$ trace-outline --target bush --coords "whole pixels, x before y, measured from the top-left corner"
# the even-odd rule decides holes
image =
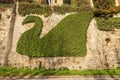
[[[102,18],[96,18],[97,23],[98,27],[98,29],[105,31],[114,31],[115,28],[120,29],[120,18],[110,18],[106,19]]]
[[[120,12],[120,6],[117,6],[110,8],[111,11],[116,14]]]
[[[29,16],[23,21],[23,25],[24,24],[31,22],[35,22],[35,26],[26,32],[22,34],[22,35],[19,40],[17,44],[17,52],[23,55],[26,55],[30,57],[60,57],[81,56],[81,57],[86,55],[86,39],[87,29],[92,18],[92,13],[87,11],[81,11],[80,13],[72,14],[63,19],[60,23],[47,34],[44,37],[40,38],[39,37],[40,34],[42,30],[42,20],[37,17],[33,16]]]
[[[93,12],[95,17],[112,17],[114,13],[109,10],[105,10],[95,9],[97,10],[93,10],[95,11]]]
[[[60,6],[54,6],[54,12],[56,13],[63,14],[71,12],[76,12],[75,8],[72,7],[68,5],[64,5]]]
[[[50,6],[44,5],[40,5],[36,3],[20,2],[18,11],[21,16],[23,16],[31,14],[38,14],[39,16],[39,14],[48,16],[51,15],[52,11],[51,13],[51,9]]]
[[[70,6],[71,0],[63,0],[64,5],[65,4],[69,4]]]
[[[1,11],[5,11],[6,8],[13,8],[14,4],[13,6],[13,3],[0,3],[0,9]]]
[[[88,6],[85,6],[73,7],[69,5],[63,5],[61,6],[54,6],[54,12],[59,14],[63,14],[73,12],[88,11],[92,11],[91,10],[90,6],[86,5]]]
[[[95,7],[95,8],[100,9],[107,10],[114,6],[115,6],[115,1],[113,0],[93,0]]]
[[[113,15],[116,11],[115,12],[115,7],[114,6],[115,4],[114,0],[93,0],[94,2],[95,7],[94,14],[95,17],[112,17]]]
[[[0,0],[0,3],[10,3],[14,2],[14,0]]]
[[[20,2],[34,2],[34,0],[17,0]]]
[[[52,11],[50,6],[46,5],[40,5],[37,3],[32,3],[24,2],[20,2],[19,7],[19,9],[18,10],[20,15],[23,16],[31,14],[37,14],[40,15],[38,14],[43,15],[46,17],[50,15],[51,15]],[[69,5],[55,6],[54,7],[54,12],[56,13],[63,14],[73,12],[78,12],[82,10],[83,11],[90,11],[91,9],[89,5],[88,6],[86,2],[86,4],[84,3],[80,3],[80,5],[76,7],[73,7]]]

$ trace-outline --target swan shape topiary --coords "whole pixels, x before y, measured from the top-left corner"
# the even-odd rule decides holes
[[[44,36],[41,38],[39,38],[40,33],[41,34],[43,26],[43,23],[40,17],[34,16],[27,16],[23,22],[22,25],[32,22],[36,23],[35,24],[31,29],[23,33],[20,38],[17,44],[17,52],[23,55],[26,55],[30,57],[75,57],[80,56],[82,57],[86,55],[86,37],[87,29],[92,18],[92,13],[87,11],[81,11],[81,12],[69,15],[66,17],[58,24]]]

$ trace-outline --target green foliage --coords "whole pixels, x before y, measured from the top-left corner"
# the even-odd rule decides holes
[[[115,1],[113,0],[93,0],[95,7],[95,8],[100,9],[106,10],[109,9],[115,5]]]
[[[39,16],[39,14],[47,16],[51,15],[52,11],[51,13],[51,9],[50,6],[44,5],[40,5],[37,3],[32,3],[24,2],[20,2],[19,5],[18,11],[21,16],[23,16],[31,14],[38,14]]]
[[[108,69],[104,70],[75,70],[61,69],[63,70],[59,69],[43,69],[45,68],[36,69],[22,68],[17,68],[5,67],[1,67],[0,70],[0,76],[4,76],[2,77],[9,76],[28,76],[26,75],[33,76],[73,76],[77,75],[82,76],[95,76],[100,75],[98,76],[103,75],[111,75],[109,76],[116,75],[120,75],[120,69],[110,69],[106,70]]]
[[[115,14],[116,14],[120,12],[120,6],[116,6],[111,10],[115,12]]]
[[[17,0],[20,2],[34,2],[34,0]]]
[[[13,8],[14,4],[13,6],[13,3],[0,3],[0,10],[5,11],[5,8]]]
[[[93,12],[95,17],[112,17],[114,13],[114,12],[109,11],[111,10],[105,10],[95,9],[94,12]]]
[[[73,12],[88,11],[92,11],[91,10],[90,6],[86,5],[82,5],[77,7],[73,7],[69,5],[64,5],[60,6],[54,6],[54,12],[59,14],[63,14]]]
[[[63,3],[66,4],[70,4],[71,2],[71,0],[63,0]]]
[[[102,18],[96,18],[97,23],[98,27],[98,29],[105,31],[114,31],[115,28],[120,29],[120,18],[110,18],[106,19]]]
[[[54,12],[59,14],[63,14],[72,12],[76,12],[77,11],[76,8],[74,8],[69,5],[63,5],[61,6],[54,6]]]
[[[81,11],[80,13],[72,14],[63,19],[57,26],[50,31],[49,32],[49,33],[42,38],[39,38],[39,36],[41,32],[42,28],[42,21],[38,17],[32,16],[28,16],[23,22],[23,24],[25,24],[29,22],[35,22],[35,26],[31,29],[24,33],[23,34],[20,38],[17,45],[17,52],[21,54],[26,55],[30,57],[52,57],[56,56],[56,57],[75,56],[85,56],[86,54],[86,37],[87,29],[92,18],[92,13],[87,11]]]
[[[93,0],[95,6],[94,15],[96,17],[112,17],[115,12],[115,6],[114,8],[115,2],[114,0]]]
[[[51,6],[45,5],[40,5],[37,3],[32,3],[24,2],[20,2],[18,11],[21,16],[23,16],[31,14],[36,14],[40,15],[38,14],[43,15],[46,17],[50,15],[51,15],[52,11],[50,7]],[[56,13],[63,14],[73,12],[78,12],[82,10],[83,11],[90,11],[91,9],[89,5],[88,6],[86,2],[80,2],[79,0],[78,5],[77,7],[73,7],[69,5],[55,6],[54,7],[54,12]]]
[[[0,0],[0,3],[10,3],[14,2],[14,0]]]

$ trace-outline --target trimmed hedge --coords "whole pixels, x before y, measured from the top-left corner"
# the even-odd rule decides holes
[[[13,3],[15,1],[13,0],[0,0],[0,3]]]
[[[4,8],[13,8],[14,6],[14,4],[12,3],[0,3],[0,10],[3,11],[6,9]]]
[[[51,15],[52,12],[50,6],[46,5],[40,5],[37,3],[32,3],[24,2],[20,2],[19,5],[18,11],[21,16],[23,16],[31,14],[35,14],[47,16]]]
[[[107,18],[109,19],[101,18],[95,18],[97,22],[98,28],[99,29],[105,31],[114,31],[115,28],[120,29],[120,18]]]
[[[33,14],[44,15],[46,17],[50,15],[51,15],[52,11],[50,6],[46,5],[41,5],[37,3],[32,2],[34,3],[22,2],[21,2],[19,3],[19,7],[18,11],[21,16],[30,15],[28,14]],[[54,7],[54,12],[56,13],[63,14],[73,12],[78,12],[82,10],[83,11],[88,11],[92,10],[91,7],[83,2],[80,3],[79,1],[79,5],[77,7],[73,7],[69,5],[55,6]]]
[[[26,55],[30,57],[61,57],[76,56],[81,56],[81,57],[86,55],[86,37],[87,29],[92,18],[93,17],[91,12],[85,11],[81,11],[80,13],[72,14],[63,19],[57,26],[50,31],[49,32],[48,34],[41,38],[39,38],[39,36],[41,32],[42,28],[42,22],[40,18],[35,16],[29,16],[23,21],[23,25],[24,24],[31,22],[35,22],[35,23],[34,27],[22,34],[22,35],[19,40],[17,44],[17,52],[23,55]]]
[[[73,12],[88,11],[92,11],[91,7],[88,5],[82,5],[77,7],[73,7],[69,5],[63,5],[61,6],[54,6],[54,12],[59,14],[63,14]]]
[[[34,0],[17,0],[20,2],[34,2]]]

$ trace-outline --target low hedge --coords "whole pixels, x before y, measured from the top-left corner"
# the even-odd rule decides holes
[[[109,19],[101,18],[97,18],[99,17],[95,18],[97,22],[98,29],[105,31],[114,31],[116,29],[114,28],[120,29],[120,18],[107,18]]]
[[[83,6],[83,5],[77,7],[73,7],[69,5],[63,5],[61,6],[54,6],[54,12],[59,14],[63,14],[73,12],[87,11],[92,11],[92,10],[89,5],[84,6],[86,5]]]
[[[40,38],[39,37],[40,34],[42,29],[42,23],[41,19],[35,16],[29,16],[23,21],[23,25],[24,24],[31,22],[35,22],[35,26],[29,30],[22,34],[22,35],[19,40],[17,44],[17,52],[23,55],[26,55],[30,57],[61,57],[76,56],[81,56],[81,57],[86,55],[86,39],[87,29],[92,18],[92,13],[87,11],[81,11],[80,13],[72,14],[63,19],[60,23],[47,34],[44,37]]]
[[[34,3],[22,2],[21,2],[19,3],[19,7],[18,11],[21,16],[29,15],[30,14],[34,14],[43,15],[47,17],[47,16],[51,15],[52,11],[50,6],[46,5],[41,5],[37,3],[32,2]],[[81,6],[75,7],[73,7],[69,5],[56,6],[52,7],[54,8],[54,12],[56,13],[63,14],[73,12],[78,12],[82,10],[83,11],[90,11],[91,9],[89,5],[84,5],[86,4],[81,3]]]
[[[0,10],[4,11],[6,7],[7,8],[13,8],[14,7],[13,3],[0,3]]]
[[[52,12],[50,6],[46,5],[40,5],[37,3],[32,3],[24,2],[20,2],[19,5],[18,11],[21,16],[23,16],[31,14],[35,14],[47,16],[51,15]]]

